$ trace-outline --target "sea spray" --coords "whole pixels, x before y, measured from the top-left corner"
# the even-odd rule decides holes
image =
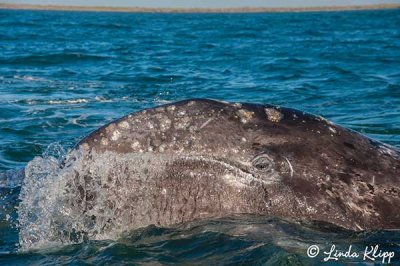
[[[48,149],[44,152],[43,156],[38,156],[28,163],[25,169],[25,176],[21,188],[19,198],[20,202],[18,208],[18,221],[20,244],[22,250],[26,250],[32,248],[39,248],[59,243],[59,239],[55,236],[57,228],[55,228],[54,223],[55,217],[59,217],[63,207],[62,200],[66,181],[61,173],[62,169],[62,165],[63,149],[51,144]]]
[[[151,186],[147,181],[163,172],[166,162],[166,158],[159,158],[146,154],[137,155],[133,154],[122,155],[111,153],[98,154],[94,151],[87,153],[81,149],[72,151],[65,156],[61,153],[51,153],[47,152],[42,156],[35,157],[25,168],[26,175],[21,188],[18,210],[19,244],[22,251],[66,244],[80,243],[86,240],[116,239],[123,232],[132,228],[144,226],[147,220],[134,219],[144,215],[136,211],[150,208],[147,196],[151,190]],[[140,208],[131,204],[140,204]]]
[[[53,148],[45,152],[43,156],[37,156],[25,167],[26,176],[21,188],[18,210],[19,244],[22,251],[79,243],[90,240],[118,239],[123,233],[132,229],[144,227],[150,224],[174,225],[190,218],[191,212],[182,210],[186,205],[188,200],[196,200],[189,193],[196,190],[198,183],[211,182],[212,191],[203,193],[212,193],[203,197],[228,196],[226,183],[234,189],[255,186],[256,182],[263,182],[238,168],[215,158],[191,154],[179,155],[146,153],[133,153],[123,154],[112,152],[97,153],[94,149],[89,151],[82,147],[78,150],[73,150],[68,153]],[[199,165],[202,172],[205,166],[215,170],[205,178],[203,172],[197,174],[194,165]],[[222,201],[225,208],[231,208],[230,200]],[[173,176],[165,175],[173,169],[180,169],[178,173],[173,172]],[[171,182],[177,182],[181,184],[183,191],[176,187]],[[181,171],[188,171],[185,175],[181,176]],[[228,180],[220,177],[230,176]]]

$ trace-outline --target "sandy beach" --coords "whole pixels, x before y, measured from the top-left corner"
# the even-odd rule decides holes
[[[400,4],[390,4],[368,5],[340,6],[303,7],[285,8],[252,7],[228,8],[156,8],[134,7],[118,7],[96,6],[70,6],[48,5],[11,4],[0,3],[0,9],[36,10],[48,10],[71,11],[82,11],[105,12],[121,12],[144,13],[257,13],[280,12],[302,12],[325,11],[341,11],[364,10],[392,9],[396,9],[400,8]]]

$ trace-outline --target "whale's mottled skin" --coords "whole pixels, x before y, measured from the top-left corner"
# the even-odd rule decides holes
[[[362,135],[334,124],[322,118],[291,109],[267,105],[240,103],[231,103],[202,99],[192,99],[165,105],[130,114],[96,130],[77,145],[85,150],[99,154],[110,152],[123,155],[132,154],[170,159],[161,173],[157,173],[151,182],[137,183],[131,190],[132,195],[130,208],[134,208],[132,220],[133,227],[155,224],[166,226],[199,218],[220,217],[243,213],[274,216],[292,220],[307,220],[327,222],[353,230],[376,229],[400,229],[400,155],[398,151],[384,144],[372,140]]]

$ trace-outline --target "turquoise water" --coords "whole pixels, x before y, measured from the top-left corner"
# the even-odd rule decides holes
[[[308,245],[317,244],[324,248],[334,244],[344,249],[350,244],[363,251],[365,245],[379,243],[384,250],[396,252],[398,262],[400,257],[400,233],[387,231],[355,233],[320,225],[300,225],[281,220],[258,217],[234,217],[227,219],[195,222],[170,229],[151,227],[131,232],[120,238],[100,241],[88,240],[83,243],[20,252],[16,213],[21,180],[18,170],[39,155],[49,156],[66,151],[88,133],[114,119],[143,108],[194,97],[204,97],[232,101],[271,103],[299,109],[323,116],[339,124],[400,148],[400,10],[344,12],[328,12],[257,14],[150,14],[19,11],[0,11],[0,264],[71,264],[75,265],[98,264],[194,263],[202,265],[212,263],[257,263],[292,265],[318,264],[319,260],[307,258],[306,252]]]

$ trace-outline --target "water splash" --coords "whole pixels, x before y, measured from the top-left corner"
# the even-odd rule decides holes
[[[62,192],[63,180],[59,173],[62,168],[62,164],[65,153],[64,149],[59,144],[52,144],[46,150],[42,156],[38,156],[28,163],[25,169],[25,176],[23,180],[19,197],[20,203],[18,207],[18,226],[20,230],[20,243],[22,250],[32,246],[34,243],[39,242],[35,247],[40,248],[42,244],[40,240],[46,238],[46,234],[51,234],[52,222],[55,208],[62,207],[62,202],[59,202],[59,197],[58,193]]]
[[[181,214],[177,208],[181,208],[179,202],[184,192],[178,191],[171,182],[176,182],[175,178],[169,179],[166,168],[171,167],[168,171],[182,171],[182,167],[173,167],[172,164],[187,165],[188,177],[186,181],[189,191],[190,181],[195,184],[205,182],[204,173],[199,174],[190,166],[197,165],[215,165],[215,172],[208,172],[210,180],[216,180],[215,176],[229,176],[229,180],[221,178],[214,182],[228,182],[245,186],[257,180],[249,174],[230,164],[211,158],[191,155],[173,156],[169,154],[140,153],[122,154],[112,152],[96,153],[95,149],[89,152],[81,148],[67,153],[57,145],[51,145],[43,155],[35,157],[25,168],[25,177],[21,189],[18,211],[19,241],[21,251],[40,249],[68,244],[81,243],[87,240],[94,240],[117,239],[125,232],[134,228],[138,228],[153,224],[171,225],[182,222],[186,214]],[[220,183],[214,192],[221,196],[224,188]]]

